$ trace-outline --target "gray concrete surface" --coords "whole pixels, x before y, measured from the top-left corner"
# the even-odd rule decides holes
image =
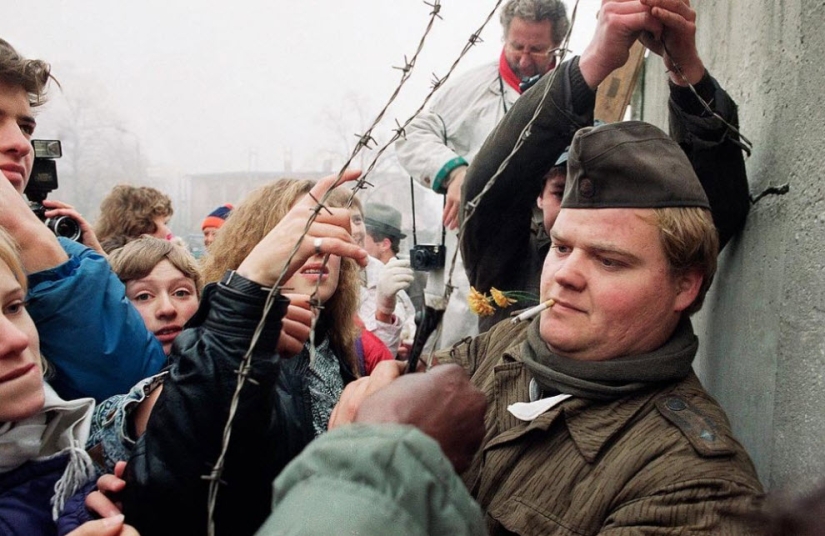
[[[754,144],[753,154],[746,161],[752,197],[787,183],[788,194],[765,196],[752,205],[746,229],[722,253],[719,272],[703,309],[694,320],[701,342],[696,367],[703,382],[727,410],[737,436],[752,455],[762,481],[768,489],[802,489],[825,477],[825,260],[825,31],[825,4],[811,0],[693,0],[698,16],[697,45],[707,67],[739,104],[741,130]],[[653,55],[646,60],[640,114],[642,119],[666,128],[666,78],[661,60]]]

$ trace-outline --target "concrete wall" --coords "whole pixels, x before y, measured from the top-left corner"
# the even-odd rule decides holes
[[[704,309],[694,320],[701,342],[696,367],[704,383],[727,410],[736,434],[752,455],[764,485],[770,489],[807,487],[825,476],[825,228],[825,4],[812,0],[693,0],[698,16],[697,45],[707,67],[739,105],[741,131],[755,146],[746,162],[752,197],[787,183],[788,194],[769,194],[753,203],[745,231],[728,245],[721,255],[720,269]],[[665,128],[667,89],[662,61],[653,55],[646,60],[640,114],[643,119]]]

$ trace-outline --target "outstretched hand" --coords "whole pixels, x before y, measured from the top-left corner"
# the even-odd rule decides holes
[[[277,345],[277,351],[281,358],[290,358],[300,353],[309,337],[314,313],[310,307],[310,296],[303,294],[283,294],[291,301],[286,314],[282,321],[282,329]]]
[[[277,284],[281,272],[285,264],[290,261],[282,280],[285,281],[312,256],[318,254],[331,254],[354,259],[361,267],[366,266],[368,253],[354,242],[350,233],[350,214],[348,208],[323,208],[304,235],[307,222],[316,206],[328,190],[336,186],[337,176],[331,175],[319,180],[307,195],[298,200],[284,217],[253,249],[237,269],[238,274],[263,286],[268,287]],[[348,171],[343,174],[341,182],[353,181],[360,175],[360,171]],[[289,258],[297,243],[298,248],[294,256]]]
[[[74,530],[67,534],[67,536],[140,536],[136,529],[129,525],[124,524],[124,515],[118,515],[116,516],[90,521],[84,523]]]
[[[396,294],[400,291],[409,288],[414,279],[414,272],[410,266],[410,261],[407,259],[391,259],[385,265],[380,274],[377,285],[377,309],[381,312],[388,315],[393,314],[396,304]]]
[[[484,436],[484,415],[486,408],[486,399],[483,393],[472,385],[465,371],[457,365],[439,365],[424,373],[399,374],[405,363],[384,361],[379,364],[372,376],[360,379],[348,385],[333,413],[330,423],[330,429],[352,422],[359,423],[396,423],[413,425],[437,441],[456,470],[460,472],[468,467]]]
[[[86,507],[102,519],[86,522],[71,532],[66,536],[139,536],[138,532],[132,527],[124,523],[124,517],[121,512],[120,504],[115,498],[124,488],[126,483],[122,478],[126,465],[126,461],[120,461],[115,464],[114,474],[106,474],[100,477],[97,482],[97,490],[88,495],[85,500]]]
[[[0,227],[10,234],[16,241],[20,247],[20,255],[24,268],[28,274],[52,268],[68,260],[68,256],[62,248],[54,235],[39,219],[33,212],[24,198],[1,173],[0,176]]]
[[[403,374],[406,363],[396,360],[386,360],[378,363],[370,375],[362,377],[352,382],[347,385],[332,412],[328,426],[329,430],[354,422],[356,415],[366,398],[389,385]]]
[[[600,83],[616,69],[624,65],[628,61],[630,49],[644,30],[657,38],[662,34],[662,24],[653,17],[648,6],[642,4],[640,0],[602,0],[594,36],[580,57],[579,66],[585,81],[591,89],[596,89]]]

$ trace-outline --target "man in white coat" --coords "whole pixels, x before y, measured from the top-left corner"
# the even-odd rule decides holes
[[[478,334],[478,322],[467,306],[469,284],[460,255],[456,257],[451,283],[454,289],[447,304],[443,300],[454,253],[457,248],[457,227],[462,183],[468,166],[489,134],[523,91],[540,76],[552,70],[556,64],[556,50],[570,26],[562,0],[509,0],[502,9],[500,17],[504,32],[502,52],[499,59],[471,70],[447,85],[437,93],[429,110],[419,115],[406,129],[405,136],[396,142],[395,147],[399,161],[410,175],[424,185],[446,196],[442,223],[449,231],[446,238],[446,268],[429,272],[425,298],[428,306],[444,311],[439,339],[429,342],[435,349],[445,348],[464,338]]]

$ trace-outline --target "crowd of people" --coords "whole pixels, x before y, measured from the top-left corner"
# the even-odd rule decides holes
[[[691,366],[700,343],[690,324],[714,278],[718,253],[744,225],[750,204],[735,103],[704,66],[695,44],[696,16],[688,0],[603,0],[595,35],[581,55],[559,63],[557,53],[570,22],[560,0],[507,0],[501,10],[504,46],[499,59],[449,83],[395,146],[400,161],[413,177],[445,196],[443,224],[449,230],[448,259],[460,247],[454,279],[443,269],[429,272],[425,306],[443,314],[428,364],[409,359],[421,320],[407,292],[415,277],[409,259],[398,257],[403,215],[391,205],[361,202],[349,186],[361,175],[355,170],[317,180],[279,179],[256,190],[240,203],[219,205],[201,224],[207,253],[198,260],[171,233],[172,201],[156,188],[121,184],[106,196],[94,226],[68,204],[46,200],[47,217],[70,216],[82,230],[78,241],[56,236],[30,208],[23,195],[32,170],[37,107],[44,103],[52,75],[47,62],[23,58],[9,42],[0,43],[0,534],[84,536],[190,534],[490,534],[816,534],[824,502],[821,489],[800,502],[778,502],[766,494],[745,448],[735,439],[724,411],[699,381]],[[661,57],[669,75],[670,133],[638,120],[601,124],[593,114],[599,84],[625,63],[636,40]],[[489,316],[475,316],[470,306],[491,292],[496,305]],[[538,303],[531,317],[512,315]],[[509,301],[514,292],[533,299]]]

